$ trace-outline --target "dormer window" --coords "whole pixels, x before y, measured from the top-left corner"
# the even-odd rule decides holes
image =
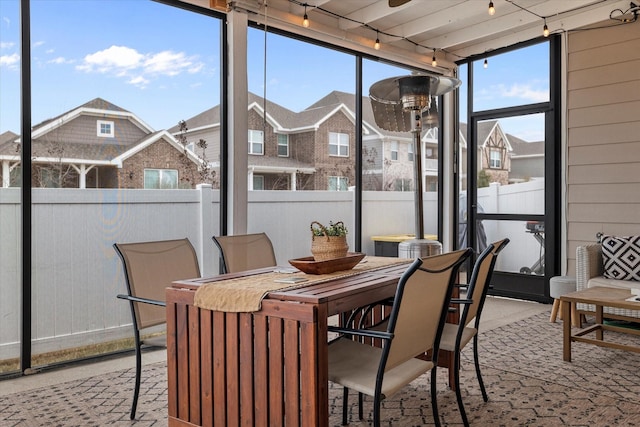
[[[114,122],[112,121],[108,121],[98,120],[97,123],[97,136],[100,137],[114,137]]]

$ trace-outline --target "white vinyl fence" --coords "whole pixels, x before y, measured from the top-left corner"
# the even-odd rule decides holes
[[[120,261],[112,246],[114,242],[126,242],[189,238],[196,249],[203,275],[218,274],[218,254],[210,237],[219,234],[219,192],[206,187],[194,190],[40,189],[33,189],[32,261],[32,333],[34,354],[99,343],[131,336],[129,307],[126,302],[116,299],[116,294],[125,292],[124,278]],[[354,226],[354,192],[254,191],[249,193],[248,232],[266,231],[273,243],[279,265],[287,265],[287,260],[310,255],[311,233],[309,229],[311,221],[327,222],[342,220],[351,231]],[[21,292],[20,263],[20,226],[21,210],[19,189],[3,188],[0,192],[0,360],[17,357],[19,353]],[[363,197],[363,228],[362,251],[374,255],[374,243],[370,236],[413,233],[413,192],[364,192]],[[532,239],[522,237],[522,229],[507,230],[488,228],[488,241],[511,236],[513,247],[537,245]],[[424,193],[425,233],[437,234],[436,193]],[[518,259],[519,251],[505,251],[505,264],[517,270],[524,261]],[[492,192],[504,209],[512,195],[496,196],[499,192],[492,188]],[[536,188],[526,187],[527,191],[543,200],[542,184]],[[348,238],[350,248],[354,248],[352,233]],[[515,190],[516,184],[500,188]],[[483,199],[482,203],[489,206],[491,200]]]

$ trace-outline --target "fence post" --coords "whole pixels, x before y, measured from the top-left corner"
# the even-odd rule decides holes
[[[198,231],[199,239],[197,251],[200,256],[200,261],[201,275],[206,276],[217,274],[218,270],[216,262],[218,257],[213,254],[213,243],[211,239],[214,234],[213,218],[212,211],[212,184],[199,184],[195,187],[199,192],[199,227]]]

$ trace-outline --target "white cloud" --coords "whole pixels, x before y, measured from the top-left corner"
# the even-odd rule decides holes
[[[11,26],[11,22],[9,18],[5,17],[2,17],[2,19],[5,23],[7,27],[10,27]]]
[[[199,62],[196,56],[188,57],[184,52],[164,51],[156,53],[143,54],[134,49],[124,46],[112,46],[106,49],[85,56],[82,64],[77,66],[78,70],[90,73],[108,74],[127,79],[127,83],[135,85],[142,88],[149,84],[153,78],[160,76],[175,76],[185,72],[193,74],[200,72],[204,67],[203,63]]]
[[[18,64],[20,60],[20,56],[16,53],[9,55],[4,55],[0,56],[0,67],[10,67],[10,68],[17,65]]]
[[[55,52],[55,49],[50,49],[46,50],[47,55],[48,54],[51,54]]]
[[[122,46],[111,46],[110,48],[91,54],[85,56],[83,64],[76,67],[80,70],[88,72],[109,73],[114,73],[121,76],[125,70],[138,68],[143,60],[143,56],[134,49]]]
[[[185,54],[181,52],[180,53],[169,51],[164,51],[153,55],[152,55],[147,58],[144,64],[145,72],[152,74],[157,74],[173,76],[181,73],[182,71],[190,69],[194,65],[190,59],[186,58]]]
[[[38,47],[43,45],[46,43],[43,41],[38,41],[33,43],[32,47]]]
[[[58,64],[66,64],[73,63],[73,60],[68,60],[63,57],[58,57],[47,61],[47,63]]]
[[[0,42],[0,49],[6,49],[13,48],[15,44],[14,42]]]
[[[518,98],[530,101],[531,102],[544,102],[549,100],[549,91],[545,89],[546,90],[533,89],[530,84],[513,84],[509,87],[502,85],[497,86],[499,96],[509,98]]]
[[[133,77],[126,83],[128,83],[141,88],[145,88],[149,83],[149,80],[148,80],[141,76],[135,76],[137,77]]]

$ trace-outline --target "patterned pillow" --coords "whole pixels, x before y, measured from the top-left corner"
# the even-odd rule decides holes
[[[602,248],[604,272],[604,277],[613,279],[640,281],[640,236],[619,237],[609,236],[603,236],[602,243]]]

